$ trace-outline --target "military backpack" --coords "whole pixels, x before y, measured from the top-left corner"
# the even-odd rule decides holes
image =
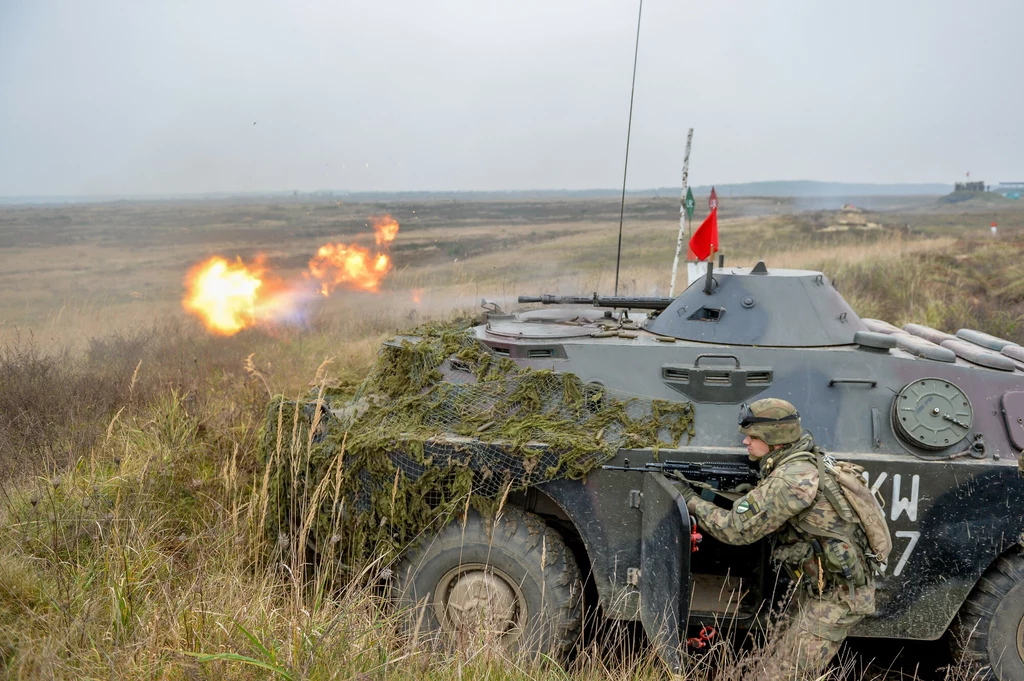
[[[846,521],[856,523],[863,531],[867,541],[865,556],[877,571],[887,561],[893,545],[881,501],[869,488],[864,477],[864,467],[850,462],[837,460],[815,447],[807,454],[816,461],[819,473],[819,488],[840,516],[847,516],[839,500],[840,494],[853,511],[853,517],[844,517]],[[801,523],[800,527],[810,533],[822,533],[820,529],[812,528]],[[848,540],[845,536],[837,539]]]

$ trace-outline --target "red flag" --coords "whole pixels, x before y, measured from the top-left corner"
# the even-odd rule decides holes
[[[712,187],[709,197],[709,209],[713,211],[717,209],[718,205],[718,200],[716,192],[714,187]]]
[[[719,250],[719,243],[717,217],[717,209],[711,211],[707,218],[702,223],[689,242],[689,249],[696,257],[700,261],[706,260]]]

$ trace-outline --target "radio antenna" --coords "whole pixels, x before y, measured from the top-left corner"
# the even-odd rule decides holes
[[[620,219],[619,226],[614,295],[618,295],[619,274],[620,270],[623,226],[624,206],[626,187],[626,179],[628,167],[628,160],[632,113],[635,88],[635,81],[640,30],[640,23],[642,15],[642,6],[643,0],[639,0],[638,17],[635,48],[628,123],[621,199],[620,204]]]

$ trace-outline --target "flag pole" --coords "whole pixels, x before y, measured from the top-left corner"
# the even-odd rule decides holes
[[[679,259],[684,239],[684,226],[687,222],[686,218],[687,214],[685,205],[688,186],[688,166],[692,142],[693,132],[693,128],[688,128],[687,140],[682,171],[682,189],[680,201],[680,223],[675,254],[672,269],[669,297],[673,297],[677,274]]]

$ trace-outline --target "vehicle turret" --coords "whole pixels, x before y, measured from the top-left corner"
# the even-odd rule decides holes
[[[855,333],[869,330],[855,312],[822,273],[802,270],[773,270],[770,274],[764,262],[752,268],[734,268],[715,271],[710,287],[704,286],[703,280],[694,282],[646,327],[652,333],[684,340],[735,345],[751,345],[781,347],[815,347],[853,344]]]
[[[597,307],[656,311],[645,328],[652,333],[681,340],[732,345],[783,347],[817,347],[856,344],[855,335],[870,330],[823,274],[815,271],[779,269],[770,272],[763,261],[752,268],[732,268],[715,270],[709,284],[703,279],[695,282],[675,298],[612,296],[566,296],[560,295],[520,296],[518,302],[551,305],[593,305]]]

